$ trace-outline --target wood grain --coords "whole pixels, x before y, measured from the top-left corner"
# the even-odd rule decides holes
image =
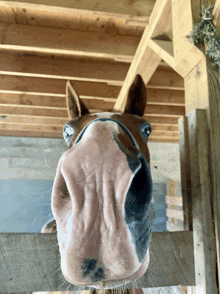
[[[184,229],[187,230],[192,230],[192,207],[191,188],[190,167],[190,151],[189,147],[188,128],[188,119],[185,115],[183,117],[179,119],[179,131],[180,137],[179,135],[180,140],[179,143],[180,157],[181,173],[181,177],[182,197],[183,201],[184,221]]]
[[[215,238],[212,214],[211,191],[210,171],[209,162],[210,149],[209,142],[210,139],[209,134],[209,130],[207,118],[207,110],[195,109],[189,113],[188,118],[189,145],[190,149],[190,160],[191,178],[192,200],[193,233],[194,245],[195,268],[196,288],[196,293],[201,294],[216,294],[218,293],[216,272],[215,272],[217,261]]]
[[[68,283],[63,284],[64,280],[61,276],[60,269],[58,271],[60,259],[57,242],[56,234],[25,234],[1,233],[0,236],[0,292],[11,293],[42,291],[61,291],[67,289]],[[139,281],[137,285],[141,288],[170,286],[179,285],[194,285],[194,276],[193,247],[192,232],[164,232],[160,233],[153,233],[152,240],[150,247],[150,265],[148,270],[145,274]],[[68,290],[71,291],[79,289],[75,286],[71,286]],[[132,283],[128,286],[132,289]]]

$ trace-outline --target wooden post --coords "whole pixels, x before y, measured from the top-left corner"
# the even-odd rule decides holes
[[[196,278],[196,293],[201,294],[217,294],[218,292],[216,274],[216,252],[215,239],[212,215],[211,184],[210,177],[209,158],[210,152],[209,147],[209,131],[206,110],[195,109],[189,113],[188,118],[189,141],[190,153],[191,180],[192,196],[193,233],[194,243],[195,276]]]
[[[180,139],[179,144],[180,154],[181,176],[182,195],[183,201],[184,223],[184,230],[192,230],[192,207],[191,190],[190,169],[190,155],[188,136],[188,118],[184,116],[184,117],[180,118],[179,121],[179,127]]]
[[[219,74],[214,69],[209,58],[205,56],[184,79],[185,87],[185,94],[186,116],[193,108],[200,108],[207,109],[208,123],[210,130],[210,150],[209,159],[211,163],[210,170],[211,174],[212,196],[212,203],[214,218],[215,234],[215,238],[217,253],[218,281],[219,286],[220,284],[220,211],[220,203],[219,199],[220,191],[220,177],[219,179],[220,171],[220,114],[220,89]]]

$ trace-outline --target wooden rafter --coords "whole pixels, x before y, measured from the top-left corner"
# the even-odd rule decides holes
[[[190,0],[176,1],[166,0],[168,1],[157,1],[151,16],[149,26],[145,29],[130,67],[114,108],[123,111],[126,101],[126,96],[131,83],[137,73],[141,74],[143,76],[145,84],[147,84],[155,71],[161,59],[162,59],[171,67],[183,77],[185,77],[192,69],[197,64],[198,64],[203,57],[203,53],[192,44],[188,40],[186,37],[191,31],[193,27],[192,14],[190,9]],[[158,39],[162,34],[173,39],[167,41]],[[168,17],[172,15],[172,18]]]
[[[57,121],[56,127],[62,130],[63,119],[67,119],[64,102],[65,88],[64,86],[67,80],[72,80],[85,103],[92,113],[100,111],[113,109],[116,99],[127,73],[144,29],[148,27],[151,9],[140,16],[126,14],[126,9],[123,14],[107,11],[97,11],[72,8],[66,8],[64,2],[59,10],[55,7],[26,3],[6,1],[0,1],[0,35],[1,39],[0,50],[0,104],[1,108],[0,119],[0,135],[35,136],[42,134],[49,137],[62,138],[62,132],[57,132],[49,122],[56,117]],[[178,142],[179,135],[177,131],[178,119],[184,112],[184,81],[161,60],[155,73],[151,78],[148,84],[148,107],[144,117],[151,122],[153,131],[149,141],[162,142]],[[133,11],[138,11],[137,6]],[[169,35],[170,24],[167,32]]]

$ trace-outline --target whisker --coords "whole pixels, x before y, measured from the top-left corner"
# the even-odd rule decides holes
[[[58,288],[58,290],[61,286],[62,288],[62,284],[63,285],[68,281],[65,280]]]

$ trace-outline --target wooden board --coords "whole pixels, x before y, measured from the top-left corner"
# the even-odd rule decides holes
[[[133,60],[130,67],[116,102],[114,109],[123,111],[126,104],[126,100],[128,91],[136,75],[136,74],[140,74],[143,78],[145,85],[147,85],[152,76],[156,70],[161,60],[161,59],[148,45],[149,42],[153,34],[160,34],[164,30],[170,27],[170,23],[165,19],[165,15],[170,15],[169,13],[171,6],[171,2],[168,0],[158,0],[155,5],[150,18],[149,28],[145,28],[145,30],[138,46]]]
[[[28,4],[33,4],[36,6],[43,5],[52,6],[56,6],[68,8],[72,8],[80,10],[88,10],[90,15],[92,15],[92,12],[95,13],[100,11],[103,15],[103,12],[110,14],[117,14],[119,13],[124,14],[128,14],[134,16],[150,16],[150,14],[154,5],[155,1],[151,0],[146,3],[141,3],[137,0],[130,2],[126,0],[113,0],[110,2],[103,0],[86,0],[82,1],[72,0],[62,0],[58,1],[50,0],[18,0],[14,2],[21,2],[23,7],[28,7]],[[11,1],[6,0],[9,4],[9,7]]]
[[[188,118],[184,116],[183,117],[179,119],[179,131],[180,135],[179,137],[180,139],[179,144],[180,154],[181,176],[182,197],[183,201],[184,221],[184,229],[187,230],[192,230],[192,208],[191,189],[190,168],[190,152],[189,148],[188,127]]]
[[[33,30],[32,26],[17,24],[7,24],[1,23],[0,30],[0,38],[2,42],[0,45],[0,50],[17,50],[31,52],[51,53],[51,49],[55,54],[72,55],[88,57],[112,58],[110,59],[119,58],[124,56],[131,58],[134,54],[140,40],[140,37],[132,36],[127,36],[104,33],[97,32],[81,31],[56,28],[52,28],[40,26],[36,26]]]
[[[195,267],[196,289],[196,293],[201,294],[218,294],[216,271],[217,259],[212,210],[211,195],[212,191],[211,189],[210,168],[209,164],[210,152],[210,148],[209,144],[210,140],[208,123],[207,118],[207,110],[195,109],[189,113],[188,118],[189,145],[190,149],[190,162],[191,178],[192,200],[193,233],[194,245]]]
[[[219,179],[220,169],[220,99],[219,101],[220,94],[219,87],[220,89],[220,82],[219,73],[214,70],[207,55],[201,61],[189,74],[184,80],[185,82],[185,89],[186,115],[190,111],[195,108],[201,108],[208,109],[208,119],[210,131],[211,152],[210,156],[211,164],[212,195],[213,204],[214,220],[216,240],[217,255],[218,263],[218,273],[220,273],[220,204],[219,200],[220,190],[220,181]],[[220,284],[220,275],[218,275],[219,281]]]
[[[64,283],[59,266],[59,254],[56,234],[26,234],[0,233],[0,292],[10,293],[14,292],[18,293],[22,292],[45,291],[63,291],[67,289],[68,283]],[[152,241],[150,247],[150,265],[148,270],[138,283],[138,287],[143,288],[182,285],[194,285],[194,269],[193,246],[192,232],[163,232],[159,233],[153,233]],[[77,286],[71,286],[68,290],[78,290]],[[133,288],[132,283],[128,287]]]

